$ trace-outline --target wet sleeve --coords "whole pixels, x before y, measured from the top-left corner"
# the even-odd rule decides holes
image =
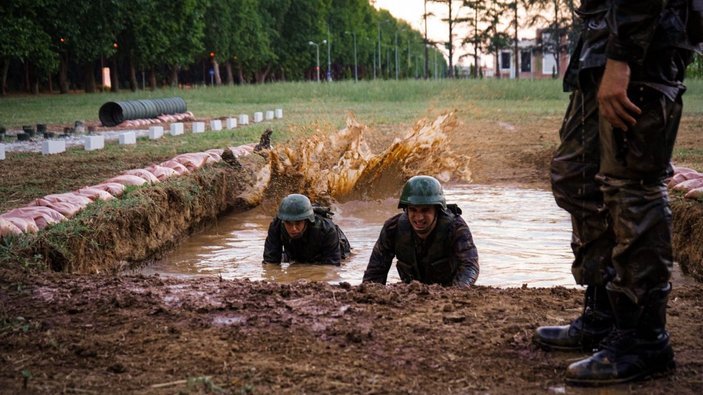
[[[319,262],[323,264],[330,264],[339,266],[341,261],[341,251],[339,238],[335,224],[328,220],[324,220],[329,222],[328,226],[325,226],[325,231],[322,235],[320,242],[321,243],[320,258]],[[322,220],[319,216],[317,220]]]
[[[610,33],[606,49],[606,54],[609,59],[642,64],[653,38],[661,14],[666,4],[664,0],[616,0],[611,3],[607,16],[607,21]]]
[[[281,228],[279,220],[275,219],[270,223],[265,243],[263,257],[263,263],[275,263],[280,264],[282,259],[282,246],[280,234]]]
[[[372,282],[386,284],[387,276],[395,256],[394,240],[395,232],[397,228],[397,216],[386,221],[374,246],[367,268],[364,273],[363,282]]]
[[[457,272],[454,278],[453,284],[459,286],[472,286],[476,281],[479,274],[479,261],[477,249],[473,241],[472,235],[468,226],[464,220],[460,216],[456,216],[453,237],[453,245],[455,258],[458,263],[458,267]]]

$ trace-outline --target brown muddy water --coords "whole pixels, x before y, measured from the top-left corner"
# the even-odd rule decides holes
[[[569,245],[571,227],[568,214],[557,207],[549,191],[477,185],[453,185],[445,188],[448,203],[458,203],[472,232],[480,257],[480,276],[476,284],[501,287],[518,287],[524,284],[531,287],[575,286],[570,272],[571,254]],[[225,279],[244,278],[286,283],[302,279],[334,283],[347,282],[353,285],[360,283],[371,252],[385,219],[397,213],[397,197],[380,200],[346,202],[332,207],[335,212],[334,221],[343,229],[353,248],[352,255],[340,267],[304,264],[284,264],[280,265],[262,264],[263,247],[268,227],[275,209],[259,207],[249,211],[220,218],[216,224],[202,232],[192,236],[171,253],[143,269],[140,273],[182,277],[199,276],[220,276]],[[389,273],[388,282],[399,282],[394,264]]]

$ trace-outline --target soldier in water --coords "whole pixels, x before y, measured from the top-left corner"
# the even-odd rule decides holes
[[[272,221],[269,227],[264,249],[263,258],[264,263],[273,263],[290,262],[340,265],[342,259],[350,254],[350,245],[347,238],[338,226],[331,221],[332,212],[327,208],[313,207],[308,197],[300,194],[290,194],[281,201],[277,215]]]
[[[478,253],[468,226],[461,216],[461,210],[455,205],[447,205],[442,187],[438,180],[430,176],[414,176],[407,181],[402,191],[398,206],[403,212],[392,217],[386,221],[375,245],[362,281],[385,284],[394,257],[397,258],[397,269],[403,282],[418,281],[427,284],[440,284],[446,286],[471,286],[477,279],[479,272]]]

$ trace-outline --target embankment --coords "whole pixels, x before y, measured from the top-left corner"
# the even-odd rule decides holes
[[[11,252],[3,255],[5,260],[13,259],[17,263],[40,265],[58,271],[77,273],[115,272],[156,257],[171,248],[181,240],[214,220],[223,213],[251,208],[252,203],[243,196],[255,183],[255,168],[267,162],[258,155],[249,155],[244,166],[232,166],[223,162],[156,184],[127,190],[121,198],[111,201],[94,203],[70,221],[55,225],[35,235],[28,235],[3,241],[4,247]]]

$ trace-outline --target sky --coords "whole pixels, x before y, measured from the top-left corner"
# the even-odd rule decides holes
[[[375,7],[379,9],[386,9],[396,18],[404,20],[417,30],[424,34],[424,23],[422,15],[424,14],[424,0],[375,0]],[[435,41],[440,41],[445,42],[448,38],[448,25],[440,19],[448,17],[448,7],[444,4],[427,1],[427,12],[435,15],[432,17],[428,17],[428,39]],[[472,56],[473,52],[470,46],[459,48],[461,39],[467,35],[466,27],[459,26],[455,31],[455,46],[454,63],[460,65],[467,66],[473,62]],[[480,64],[484,65],[491,66],[493,62],[492,56],[481,56]],[[521,38],[534,38],[534,29],[520,31]],[[472,55],[460,60],[460,56],[466,54]],[[442,48],[444,53],[447,58],[447,52]],[[453,13],[456,13],[456,9],[453,9]]]

